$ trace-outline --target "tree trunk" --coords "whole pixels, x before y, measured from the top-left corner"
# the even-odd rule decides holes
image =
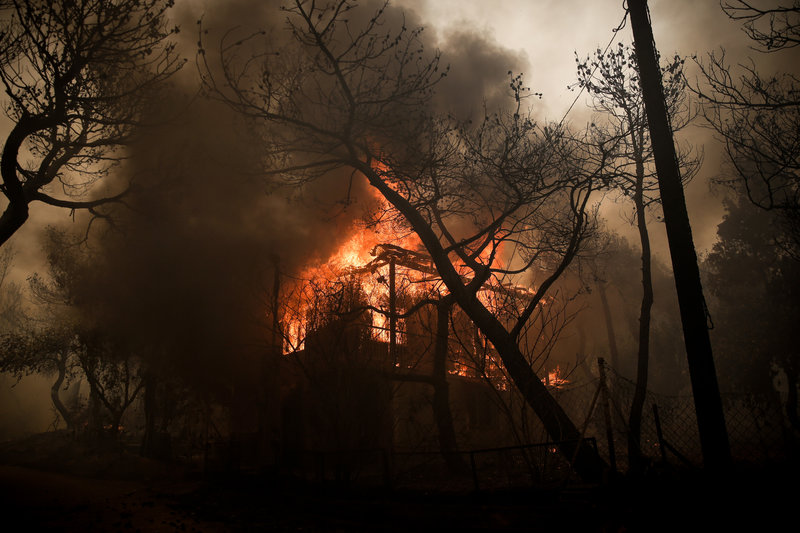
[[[653,291],[651,271],[651,253],[649,236],[646,221],[646,215],[643,194],[644,170],[642,158],[637,153],[636,162],[636,169],[637,175],[634,196],[637,224],[641,246],[642,285],[643,289],[639,322],[636,385],[631,407],[629,422],[628,443],[629,467],[633,473],[641,472],[643,468],[643,457],[641,451],[641,425],[643,408],[647,391],[649,362],[649,350],[651,311],[653,300]]]
[[[556,443],[560,451],[584,480],[591,482],[601,482],[608,467],[595,448],[582,444],[580,431],[537,376],[519,347],[516,333],[508,330],[479,300],[476,294],[482,277],[489,272],[476,272],[477,278],[465,286],[462,277],[456,270],[441,242],[429,223],[412,204],[384,182],[368,164],[353,160],[353,166],[362,172],[376,189],[404,216],[418,236],[429,253],[441,278],[449,290],[454,300],[493,345],[501,359],[513,383],[540,419],[551,440]],[[550,284],[565,267],[569,258],[564,258],[558,272],[551,275]],[[543,284],[538,291],[546,289]],[[580,224],[575,230],[580,231]]]
[[[90,391],[88,405],[88,411],[89,413],[87,426],[88,434],[88,438],[95,443],[99,442],[102,434],[102,407],[99,393],[95,385],[92,380],[88,380],[90,387]]]
[[[669,121],[663,95],[661,79],[646,0],[629,0],[628,4],[642,89],[651,137],[667,234],[678,298],[703,456],[706,466],[715,471],[727,470],[731,462],[730,447],[707,326],[707,318],[698,265]]]
[[[58,375],[56,381],[52,384],[50,394],[54,406],[67,425],[67,429],[74,429],[75,423],[73,416],[60,399],[60,391],[66,376],[66,360],[59,358],[57,362]]]
[[[393,368],[398,366],[397,345],[397,328],[396,305],[396,257],[392,255],[389,261],[389,357],[392,364]]]
[[[572,462],[575,470],[584,480],[592,482],[601,482],[608,468],[607,464],[592,446],[581,443],[582,434],[535,373],[520,350],[516,340],[503,326],[476,298],[458,303],[481,330],[497,351],[512,381],[539,418],[552,441],[556,443],[560,451],[568,461]]]
[[[124,414],[125,408],[111,410],[111,416],[112,418],[108,434],[109,434],[115,442],[121,434],[121,421]]]
[[[446,298],[440,301],[437,306],[437,326],[434,350],[433,373],[433,386],[434,390],[433,403],[433,410],[438,432],[440,450],[449,470],[453,473],[466,472],[466,464],[461,456],[455,453],[458,449],[452,414],[450,407],[449,388],[446,368],[449,339],[449,319],[452,306],[452,299]]]
[[[3,183],[3,192],[8,201],[5,211],[0,216],[0,247],[27,221],[29,215],[28,202],[23,185],[17,171],[19,153],[25,140],[28,136],[45,127],[57,124],[43,119],[27,115],[23,115],[8,135],[0,160],[0,173]]]

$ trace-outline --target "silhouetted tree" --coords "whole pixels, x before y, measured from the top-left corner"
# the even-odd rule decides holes
[[[47,376],[56,375],[50,389],[50,397],[54,407],[69,429],[75,429],[80,414],[74,407],[66,405],[59,394],[80,376],[79,364],[76,356],[77,344],[74,332],[60,324],[40,330],[0,334],[0,371],[9,373],[19,380],[26,376],[37,374]]]
[[[520,350],[519,337],[550,287],[578,254],[584,240],[594,227],[594,214],[587,203],[602,165],[595,166],[560,127],[537,125],[521,107],[525,90],[517,77],[510,82],[518,106],[510,111],[490,114],[477,125],[459,125],[432,116],[428,105],[437,81],[447,72],[439,66],[439,58],[424,53],[418,30],[410,30],[400,23],[397,29],[384,27],[385,7],[370,15],[350,1],[317,3],[298,0],[285,9],[293,41],[279,49],[268,39],[254,57],[237,55],[243,43],[254,46],[262,34],[240,37],[229,33],[219,48],[221,55],[210,60],[201,37],[199,59],[206,90],[249,117],[269,126],[264,145],[278,172],[312,179],[334,169],[347,168],[364,176],[392,207],[386,216],[399,216],[419,237],[453,299],[496,348],[512,380],[543,422],[551,437],[585,478],[599,480],[606,465],[595,451],[579,444],[580,432],[534,372]],[[476,296],[488,281],[502,282],[512,275],[531,272],[534,265],[541,268],[536,292],[511,321],[503,323]],[[502,246],[517,247],[516,264],[503,266],[499,263]]]
[[[136,398],[143,384],[140,374],[141,360],[132,353],[132,345],[125,342],[129,339],[112,336],[117,332],[103,333],[86,309],[93,304],[86,291],[97,283],[94,256],[80,245],[81,238],[52,227],[47,230],[44,247],[48,263],[47,276],[35,274],[29,278],[31,293],[38,306],[36,318],[31,320],[32,326],[25,334],[8,336],[5,341],[7,351],[3,365],[18,375],[24,372],[57,373],[57,378],[51,391],[51,398],[69,427],[75,424],[77,414],[68,412],[58,398],[58,390],[65,381],[83,378],[88,382],[90,391],[89,418],[90,428],[99,434],[104,425],[114,428],[115,433],[126,410]],[[47,327],[36,327],[35,321],[48,323]]]
[[[772,74],[760,72],[754,60],[734,66],[727,61],[724,48],[720,53],[711,53],[705,62],[698,62],[704,84],[694,88],[703,103],[703,113],[706,120],[722,140],[732,173],[718,177],[718,181],[744,190],[751,202],[763,209],[776,211],[786,229],[775,233],[783,238],[781,243],[792,256],[800,260],[800,136],[800,82],[796,74],[785,70]],[[786,54],[797,45],[800,26],[800,5],[797,1],[764,9],[745,1],[738,0],[721,4],[730,19],[743,21],[743,30],[754,41],[757,51],[773,54]]]
[[[791,4],[780,4],[768,7],[761,7],[750,1],[742,0],[734,0],[721,3],[721,7],[727,16],[734,20],[743,21],[743,29],[748,36],[760,46],[763,51],[771,52],[793,48],[800,45],[800,2],[792,0]]]
[[[30,203],[36,201],[71,209],[87,209],[96,216],[103,216],[101,206],[120,199],[125,191],[102,198],[93,197],[92,188],[97,180],[104,177],[122,156],[118,149],[129,141],[136,128],[139,115],[154,90],[182,65],[167,38],[178,31],[167,27],[165,14],[173,0],[78,0],[66,2],[49,2],[37,0],[11,0],[0,3],[0,82],[4,89],[4,107],[13,125],[4,142],[0,164],[2,187],[7,203],[0,218],[0,246],[28,220]],[[53,182],[65,193],[59,198],[51,194]]]
[[[115,437],[123,430],[121,422],[126,411],[135,400],[145,384],[141,360],[131,353],[130,347],[95,330],[82,330],[78,336],[80,343],[77,356],[82,371],[89,385],[90,393],[90,430],[100,433],[103,429],[105,434]],[[101,407],[105,409],[108,417],[103,416]]]
[[[800,370],[800,354],[798,350],[797,325],[800,321],[800,313],[797,302],[800,297],[800,267],[775,240],[775,214],[765,213],[752,206],[743,195],[728,197],[725,202],[726,214],[718,227],[718,239],[703,263],[707,284],[713,297],[712,308],[715,324],[713,339],[720,356],[720,376],[727,388],[736,392],[774,394],[773,381],[777,372],[784,371],[788,395],[785,406],[788,418],[796,429],[800,431],[797,409],[798,374]]]
[[[642,460],[640,443],[642,414],[648,383],[652,307],[654,299],[653,290],[651,248],[647,220],[648,212],[659,203],[658,184],[646,114],[639,77],[636,55],[632,49],[619,43],[617,49],[605,53],[598,50],[592,57],[578,63],[578,86],[585,88],[592,97],[593,109],[601,114],[599,127],[608,129],[606,136],[616,139],[613,161],[605,178],[610,188],[617,190],[633,201],[635,222],[638,232],[641,249],[641,272],[642,294],[639,318],[636,386],[629,417],[628,447],[631,469],[640,469]],[[683,60],[677,55],[661,68],[664,96],[674,133],[686,126],[692,117],[688,110],[684,91]],[[699,159],[685,149],[679,153],[682,183],[687,183],[699,167]],[[605,297],[603,287],[600,296]]]
[[[641,88],[652,142],[666,229],[679,305],[703,456],[706,465],[719,473],[730,466],[730,448],[707,326],[707,310],[703,295],[696,251],[694,245],[669,115],[664,95],[662,78],[646,0],[629,0],[628,9],[634,40]]]

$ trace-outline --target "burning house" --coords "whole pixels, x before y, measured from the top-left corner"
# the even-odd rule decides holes
[[[412,248],[416,243],[372,244],[366,234],[358,234],[340,248],[326,264],[308,269],[290,291],[281,319],[283,346],[282,366],[288,377],[283,384],[285,391],[281,398],[281,436],[283,450],[390,450],[397,452],[440,452],[446,456],[458,450],[515,443],[504,409],[511,391],[497,353],[460,309],[454,305],[428,257]],[[485,297],[524,296],[525,290],[504,285]]]

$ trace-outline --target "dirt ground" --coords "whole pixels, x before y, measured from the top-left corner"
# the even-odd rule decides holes
[[[176,504],[177,499],[194,488],[192,484],[159,482],[154,484],[139,481],[87,478],[74,475],[37,470],[29,467],[8,466],[2,465],[0,469],[0,505],[4,517],[13,517],[16,522],[30,531],[40,530],[77,532],[98,531],[150,531],[154,532],[199,531],[215,532],[229,531],[224,525],[198,519],[193,512]]]
[[[625,530],[587,501],[563,501],[542,494],[534,501],[516,496],[502,503],[463,495],[437,495],[363,492],[330,488],[290,487],[284,484],[279,493],[274,486],[264,487],[265,480],[234,478],[212,481],[165,481],[149,482],[87,478],[14,466],[0,466],[0,494],[4,516],[13,517],[28,530],[72,531],[213,532],[242,531],[319,531],[331,532],[412,531],[554,531],[558,530],[615,531]]]
[[[796,523],[794,512],[798,493],[785,485],[797,479],[795,469],[782,467],[768,473],[762,469],[740,469],[723,483],[709,481],[701,474],[665,470],[645,480],[624,480],[607,486],[580,486],[500,492],[440,493],[310,484],[272,474],[231,474],[208,477],[178,466],[143,459],[129,452],[90,451],[58,438],[42,437],[0,445],[0,507],[6,520],[12,520],[27,530],[72,531],[212,532],[244,531],[395,532],[453,531],[547,532],[552,531],[620,532],[636,531],[773,530],[786,518]]]

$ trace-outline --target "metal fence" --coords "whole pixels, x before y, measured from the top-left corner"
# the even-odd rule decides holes
[[[568,461],[551,441],[513,446],[461,450],[445,455],[437,451],[412,451],[392,449],[285,451],[276,456],[280,467],[293,475],[311,482],[332,483],[444,491],[491,490],[566,484],[577,479]],[[605,381],[595,378],[551,391],[558,402],[583,433],[586,442],[619,471],[624,472],[628,469],[628,414],[636,385],[629,380],[609,369]],[[769,395],[723,395],[723,407],[734,461],[763,465],[786,459],[793,449],[792,431],[778,398]],[[653,460],[698,467],[703,463],[692,396],[669,396],[647,391],[640,440],[643,455]],[[543,429],[528,433],[544,435]],[[247,448],[239,445],[239,454]]]
[[[761,465],[785,459],[792,446],[791,429],[779,400],[775,395],[737,394],[722,394],[722,403],[733,460]],[[614,459],[619,470],[624,471],[628,469],[628,417],[635,389],[635,383],[609,369],[606,383],[607,399],[601,394],[593,411],[589,413],[592,398],[601,384],[599,378],[572,389],[558,391],[557,400],[576,423],[587,421],[587,434],[596,437],[601,455],[611,461],[609,450],[614,449]],[[693,396],[670,396],[647,391],[641,429],[641,448],[643,455],[655,461],[664,460],[677,463],[687,463],[698,467],[703,463]],[[603,410],[603,401],[608,403],[608,420]],[[607,424],[611,427],[612,443],[608,437]]]

